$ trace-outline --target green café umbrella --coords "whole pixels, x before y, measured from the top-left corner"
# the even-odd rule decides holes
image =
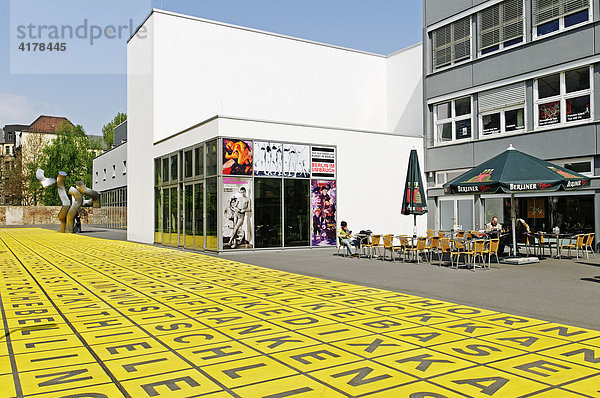
[[[409,161],[402,205],[401,213],[405,215],[414,215],[414,223],[413,236],[416,236],[416,216],[427,213],[428,209],[427,208],[426,197],[422,181],[418,159],[417,151],[413,149],[410,153]]]
[[[521,192],[548,192],[560,190],[572,190],[582,188],[590,185],[590,178],[519,151],[510,145],[507,150],[493,158],[479,165],[467,172],[444,184],[445,192],[456,194],[511,193],[511,217],[513,242],[516,242],[514,194]],[[516,256],[516,244],[513,243],[513,255]]]

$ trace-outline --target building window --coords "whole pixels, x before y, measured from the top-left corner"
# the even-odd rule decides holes
[[[98,172],[95,172],[95,183],[98,183],[98,179],[99,177]]]
[[[438,143],[471,138],[472,135],[471,128],[472,123],[471,100],[470,96],[438,104],[434,106],[434,118],[436,142]]]
[[[590,20],[591,9],[589,0],[533,0],[533,10],[534,36],[541,36],[575,26]]]
[[[482,137],[488,135],[499,133],[525,131],[525,83],[519,83],[494,89],[479,93],[478,98],[478,106],[480,121],[480,132]]]
[[[478,13],[479,43],[481,55],[486,54],[523,42],[524,23],[523,0],[507,0],[488,8]]]
[[[103,181],[107,180],[106,179],[106,169],[103,169]]]
[[[116,176],[116,165],[112,165],[112,178],[115,178]]]
[[[471,23],[470,16],[468,16],[436,30],[432,32],[433,48],[433,69],[436,70],[442,67],[451,65],[463,60],[470,59],[471,37]]]
[[[126,160],[124,160],[123,163],[123,174],[124,176],[127,172]]]
[[[586,158],[574,158],[568,159],[552,160],[551,162],[563,167],[569,170],[585,175],[589,176],[593,176],[594,170],[594,161],[592,157],[588,157]]]
[[[593,96],[592,86],[593,88],[592,79],[593,73],[590,66],[586,66],[581,68],[542,77],[535,80],[535,92],[536,104],[535,108],[536,118],[536,127],[542,127],[554,125],[564,125],[569,123],[586,121],[592,119],[592,104],[591,99]]]

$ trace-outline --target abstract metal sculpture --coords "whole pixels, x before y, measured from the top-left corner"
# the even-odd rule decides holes
[[[65,188],[65,179],[67,175],[64,171],[60,171],[56,180],[51,178],[46,178],[42,169],[36,170],[36,177],[40,182],[43,188],[46,189],[56,184],[59,198],[62,204],[61,210],[59,211],[58,218],[61,224],[60,229],[60,233],[68,232],[73,233],[74,220],[81,206],[92,206],[95,208],[100,208],[100,196],[98,192],[88,188],[81,180],[75,183],[76,187],[70,187],[68,192],[73,198],[73,202],[70,201]],[[92,200],[84,200],[82,195],[88,195]]]
[[[60,227],[60,232],[65,233],[66,226],[66,222],[67,214],[71,204],[66,192],[64,183],[67,175],[65,172],[60,171],[56,182],[58,194],[62,204],[62,207],[58,214],[58,218],[61,224]],[[68,231],[72,233],[72,230]]]
[[[71,186],[68,192],[72,197],[72,203],[68,211],[66,219],[66,231],[73,232],[74,219],[76,216],[83,202],[83,198],[79,190]]]

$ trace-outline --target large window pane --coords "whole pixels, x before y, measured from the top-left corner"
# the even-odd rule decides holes
[[[154,215],[155,235],[154,242],[160,243],[162,238],[161,222],[162,214],[161,191],[159,188],[155,188],[155,204]]]
[[[309,208],[310,204],[309,193],[309,180],[304,180],[286,179],[284,183],[284,205],[285,213],[284,217],[285,221],[284,233],[285,247],[309,246],[310,230]]]
[[[580,97],[570,98],[566,100],[566,121],[573,121],[587,119],[591,118],[590,109],[590,95]]]
[[[464,119],[466,120],[461,120],[456,122],[456,138],[458,139],[469,138],[471,137],[471,119]]]
[[[193,195],[193,185],[186,185],[184,188],[184,233],[185,231],[184,245],[187,247],[192,247],[194,242],[193,229],[193,206],[194,202]]]
[[[588,66],[574,70],[568,71],[565,74],[566,92],[569,93],[589,89],[590,87],[589,67]]]
[[[446,119],[451,117],[451,102],[445,102],[447,103],[443,103],[436,106],[437,118],[439,120]]]
[[[206,248],[210,250],[218,250],[217,219],[217,177],[206,179]],[[216,164],[216,156],[215,158],[215,166]],[[215,145],[216,147],[216,140]]]
[[[278,247],[282,246],[282,191],[282,180],[278,178],[274,179],[270,178],[255,178],[254,182],[255,196],[254,210],[255,216],[255,247],[259,248]]]
[[[184,174],[185,178],[192,177],[192,152],[191,150],[184,152]]]
[[[565,16],[564,21],[565,28],[568,27],[581,23],[588,21],[589,17],[589,12],[587,9],[567,16]]]
[[[173,155],[170,159],[170,180],[173,181],[177,181],[178,177],[178,173],[177,172],[178,168],[177,161],[177,155]]]
[[[440,211],[440,225],[441,229],[446,230],[451,230],[453,227],[455,219],[454,212],[454,202],[451,200],[445,200],[439,201]]]
[[[556,74],[554,75],[547,76],[538,79],[538,98],[545,98],[560,95],[560,74]]]
[[[194,167],[194,174],[197,176],[203,176],[204,172],[204,155],[203,148],[202,146],[194,149],[194,156],[195,160]]]
[[[543,126],[555,124],[560,123],[560,102],[558,101],[548,103],[539,105],[539,126]]]
[[[203,184],[194,184],[194,247],[198,249],[204,249],[204,199]]]
[[[520,109],[510,110],[505,112],[505,131],[512,131],[519,130],[524,128],[524,109]]]
[[[155,186],[158,186],[162,184],[161,172],[161,168],[160,159],[155,159],[154,163],[154,167],[155,181],[154,180]]]
[[[455,116],[459,116],[469,114],[471,113],[471,101],[470,97],[466,97],[466,98],[459,99],[455,101]]]
[[[462,229],[467,230],[472,230],[474,226],[473,223],[473,201],[469,199],[467,200],[457,200],[458,216],[458,224],[462,226]]]
[[[486,198],[484,201],[485,214],[484,219],[485,217],[485,223],[489,223],[493,217],[497,217],[500,224],[504,224],[504,200],[501,198]]]
[[[169,160],[168,158],[164,158],[162,161],[162,173],[163,181],[168,181],[170,180],[169,175]]]
[[[170,190],[170,245],[177,245],[178,241],[178,196],[178,191],[177,187],[171,187]]]
[[[163,207],[162,216],[162,232],[163,230],[162,239],[162,244],[170,244],[170,219],[169,214],[170,212],[169,189],[162,189],[162,203]]]
[[[500,132],[500,113],[493,113],[495,114],[484,115],[482,116],[483,130],[483,134],[487,134],[496,133]]]
[[[450,123],[445,123],[447,124],[438,125],[438,140],[441,141],[452,141],[453,137],[452,136],[452,124]]]
[[[208,176],[217,174],[217,140],[213,140],[206,144],[206,175]]]

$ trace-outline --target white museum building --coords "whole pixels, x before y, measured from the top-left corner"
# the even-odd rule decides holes
[[[380,55],[154,9],[127,44],[128,140],[127,150],[128,176],[128,240],[214,251],[321,247],[336,245],[336,230],[344,219],[355,232],[367,228],[375,233],[412,233],[413,217],[401,215],[402,196],[410,151],[415,148],[423,162],[422,47],[418,44],[389,55]],[[426,215],[417,218],[419,233],[425,233]]]

